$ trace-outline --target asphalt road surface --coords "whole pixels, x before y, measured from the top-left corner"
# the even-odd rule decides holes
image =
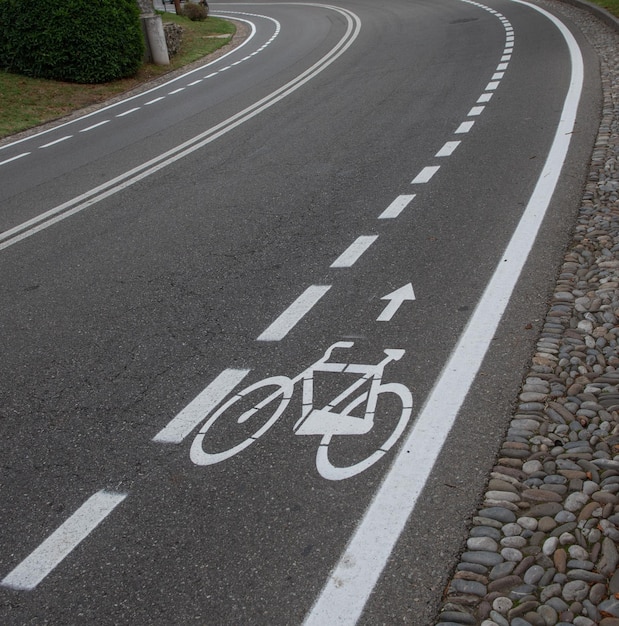
[[[0,621],[4,624],[431,624],[509,417],[575,212],[599,118],[599,81],[596,56],[573,26],[526,2],[502,0],[355,0],[328,4],[284,2],[212,3],[211,12],[239,20],[249,35],[235,50],[163,86],[0,148],[0,511]]]

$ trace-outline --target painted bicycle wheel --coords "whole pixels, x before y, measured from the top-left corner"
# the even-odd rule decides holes
[[[350,464],[335,462],[329,457],[334,457],[332,448],[335,441],[344,438],[337,435],[327,435],[323,437],[320,443],[316,459],[316,464],[319,474],[326,479],[333,480],[343,480],[359,474],[379,461],[394,445],[404,432],[412,414],[413,401],[411,392],[405,385],[398,383],[379,384],[376,394],[377,404],[382,395],[394,394],[397,398],[399,416],[395,420],[395,427],[389,430],[384,441],[378,444],[378,448],[361,460]],[[375,422],[381,421],[380,407],[375,418]],[[349,407],[356,408],[359,403],[353,402]],[[354,445],[354,438],[349,437],[350,442]]]
[[[241,452],[265,434],[275,423],[287,407],[294,389],[294,384],[290,378],[283,376],[276,376],[264,379],[245,388],[221,406],[204,424],[193,441],[190,450],[190,460],[197,465],[209,465],[221,462]]]

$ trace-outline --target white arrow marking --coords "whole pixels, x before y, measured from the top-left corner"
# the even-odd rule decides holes
[[[377,321],[390,321],[394,315],[403,303],[405,301],[411,301],[415,300],[415,296],[412,285],[413,284],[410,283],[381,298],[381,300],[389,300],[389,303],[377,319]]]

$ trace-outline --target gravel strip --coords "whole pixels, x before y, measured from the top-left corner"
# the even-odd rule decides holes
[[[608,27],[590,13],[561,3],[539,2],[567,15],[579,27],[600,55],[604,96],[603,115],[571,245],[565,256],[544,325],[506,437],[490,475],[484,501],[474,517],[464,551],[447,588],[438,622],[440,626],[475,624],[486,626],[552,626],[570,624],[578,626],[619,626],[619,154],[619,29]]]

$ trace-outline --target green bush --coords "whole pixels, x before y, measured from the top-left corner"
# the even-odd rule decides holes
[[[207,7],[202,4],[199,4],[191,2],[185,2],[182,12],[183,15],[192,21],[202,21],[208,18],[208,11]]]
[[[142,64],[144,49],[144,43],[139,16],[139,11],[135,0],[0,0],[0,69],[33,77],[84,83],[99,83],[134,75]]]

